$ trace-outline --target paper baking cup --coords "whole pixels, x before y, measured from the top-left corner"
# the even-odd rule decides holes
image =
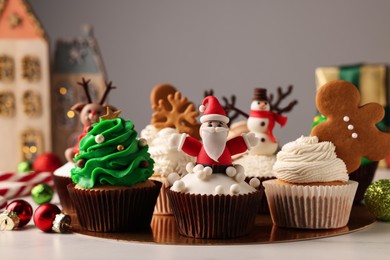
[[[53,175],[53,180],[60,202],[62,208],[62,212],[63,212],[69,215],[75,213],[75,209],[73,205],[73,203],[69,195],[68,188],[67,190],[67,185],[72,183],[72,181],[70,177],[59,176]]]
[[[121,232],[150,229],[150,224],[154,208],[161,186],[160,182],[154,181],[155,185],[151,187],[134,188],[120,187],[117,189],[77,189],[73,183],[67,186],[70,196],[73,201],[80,225],[85,229],[89,231],[100,232]]]
[[[280,227],[302,228],[309,229],[327,229],[338,228],[346,226],[348,222],[352,206],[358,183],[354,181],[349,181],[346,185],[322,186],[286,185],[276,183],[276,180],[270,180],[263,183],[269,206],[272,220],[274,224]]]
[[[156,204],[154,210],[154,214],[159,215],[171,215],[173,214],[170,206],[168,198],[166,193],[166,189],[169,185],[167,178],[163,177],[152,177],[154,176],[150,177],[150,180],[154,180],[158,181],[162,183],[162,185],[159,196],[158,196]]]
[[[243,236],[249,233],[253,227],[256,215],[261,198],[261,193],[257,191],[248,194],[235,196],[227,195],[197,195],[171,191],[168,187],[167,192],[175,220],[180,234],[185,236],[197,238],[215,238],[225,239]]]

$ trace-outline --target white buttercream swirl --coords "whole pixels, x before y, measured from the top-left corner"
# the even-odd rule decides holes
[[[277,159],[273,167],[273,171],[276,177],[281,180],[293,183],[331,182],[334,181],[348,181],[348,176],[346,166],[344,162],[336,156],[335,147],[332,142],[319,142],[317,136],[309,137],[302,136],[295,141],[288,143],[282,147],[281,151],[277,155]]]
[[[173,134],[179,133],[176,129],[172,128],[165,128],[160,130],[156,129],[153,125],[148,125],[145,129],[141,131],[141,137],[146,139],[149,146],[148,150],[153,160],[155,161],[154,166],[154,170],[155,174],[160,176],[167,177],[170,173],[175,172],[181,175],[186,174],[186,166],[188,162],[195,162],[195,158],[188,155],[181,151],[178,151],[176,147],[171,146],[168,141],[169,137]]]

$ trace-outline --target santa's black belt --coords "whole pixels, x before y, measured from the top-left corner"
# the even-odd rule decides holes
[[[219,173],[226,174],[226,169],[231,166],[233,165],[222,165],[210,164],[212,165],[206,164],[200,164],[203,165],[205,167],[209,167],[211,168],[213,173]]]

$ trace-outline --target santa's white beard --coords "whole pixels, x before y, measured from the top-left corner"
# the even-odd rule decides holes
[[[201,137],[202,139],[203,145],[208,156],[215,161],[218,162],[219,157],[221,156],[225,148],[228,134],[228,129],[223,127],[219,127],[213,128],[208,127],[206,128],[202,128],[200,132]]]

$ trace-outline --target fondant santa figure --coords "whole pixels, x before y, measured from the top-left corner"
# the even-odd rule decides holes
[[[254,91],[254,96],[253,100],[251,104],[251,110],[247,122],[247,126],[250,132],[262,134],[266,134],[269,138],[271,142],[276,143],[277,141],[273,133],[273,129],[276,123],[280,124],[283,128],[287,121],[287,118],[277,113],[272,112],[269,101],[267,95],[267,89],[257,88]]]
[[[246,151],[252,147],[258,144],[258,139],[256,138],[254,133],[244,134],[227,141],[227,138],[229,129],[227,125],[229,119],[216,97],[212,96],[207,96],[203,101],[199,109],[200,111],[205,113],[200,118],[201,123],[200,132],[202,143],[198,140],[186,134],[178,134],[171,137],[170,142],[172,145],[177,146],[179,151],[181,150],[191,156],[197,157],[196,164],[211,168],[213,173],[227,173],[228,168],[232,169],[232,156]]]

